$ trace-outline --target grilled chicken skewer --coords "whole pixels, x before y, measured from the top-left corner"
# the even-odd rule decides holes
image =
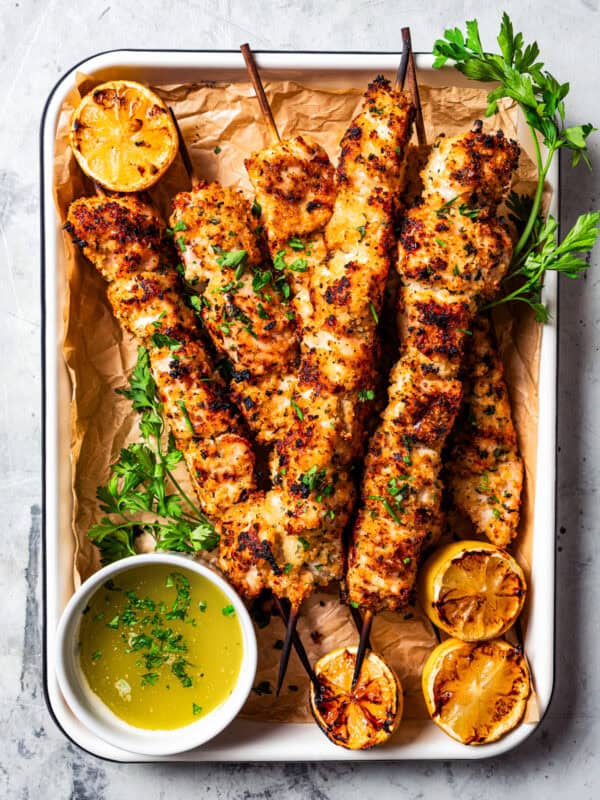
[[[192,182],[191,192],[181,192],[175,197],[170,221],[184,264],[186,282],[201,296],[201,314],[204,324],[216,347],[229,358],[232,365],[231,394],[259,442],[269,446],[287,426],[290,412],[289,395],[298,365],[298,341],[293,317],[276,274],[267,260],[258,222],[242,192],[213,182],[203,182],[194,175],[183,137],[179,130],[181,151]]]
[[[484,535],[495,545],[506,549],[517,534],[523,482],[523,463],[518,452],[517,435],[513,424],[509,397],[503,374],[503,367],[494,343],[489,318],[479,316],[471,326],[472,336],[466,356],[463,408],[451,436],[450,456],[445,465],[448,489],[454,505],[471,520],[477,532]]]
[[[280,469],[278,485],[267,495],[263,508],[249,505],[246,519],[226,520],[232,560],[237,561],[234,579],[252,592],[268,584],[278,595],[287,597],[295,611],[316,586],[340,579],[343,562],[342,533],[354,504],[354,488],[350,471],[351,461],[362,450],[363,407],[372,383],[376,323],[389,266],[389,251],[393,240],[391,207],[393,195],[399,191],[404,173],[404,154],[411,132],[414,110],[404,95],[380,77],[370,85],[360,111],[343,138],[338,172],[338,189],[333,214],[324,232],[327,257],[308,270],[310,281],[308,303],[297,306],[302,326],[302,359],[297,392],[291,401],[298,417],[278,448]],[[276,144],[246,162],[265,218],[265,226],[273,249],[298,232],[286,226],[286,218],[274,214],[271,160],[277,164],[284,143]]]
[[[510,258],[512,244],[506,228],[495,212],[508,189],[518,158],[518,146],[499,133],[492,135],[482,133],[479,124],[471,133],[437,140],[423,173],[423,204],[406,214],[400,236],[398,268],[402,282],[400,306],[403,339],[401,357],[391,374],[387,408],[369,447],[361,491],[361,505],[353,532],[346,579],[348,600],[362,608],[368,618],[381,609],[401,609],[412,596],[419,556],[439,518],[441,451],[460,406],[462,390],[458,377],[466,333],[479,305],[495,295]],[[357,659],[355,680],[361,670]]]
[[[254,455],[237,412],[226,396],[220,376],[215,370],[199,334],[194,312],[186,305],[176,268],[177,258],[163,221],[157,212],[142,195],[81,197],[71,203],[65,228],[82,251],[108,282],[108,298],[115,315],[125,329],[147,350],[168,425],[185,460],[203,511],[211,517],[254,491]]]
[[[233,392],[250,426],[261,443],[270,444],[289,423],[289,416],[295,413],[290,403],[298,366],[293,307],[297,310],[299,319],[306,315],[309,262],[324,256],[324,243],[316,240],[329,214],[325,205],[333,206],[333,169],[324,150],[300,137],[286,143],[269,163],[269,191],[281,197],[279,213],[283,214],[292,231],[314,235],[309,246],[289,235],[272,248],[273,266],[265,262],[256,220],[252,220],[250,206],[239,191],[200,181],[195,174],[180,130],[180,151],[193,184],[192,191],[176,195],[171,222],[181,250],[187,281],[203,294],[202,318],[215,344],[233,362]],[[304,664],[306,655],[297,635],[292,635],[295,610],[291,608],[291,620],[282,653],[284,662],[293,642]],[[286,263],[284,244],[297,256]],[[293,179],[293,193],[290,199],[281,188],[291,185]],[[275,203],[269,198],[271,212]],[[287,302],[291,293],[293,306]]]

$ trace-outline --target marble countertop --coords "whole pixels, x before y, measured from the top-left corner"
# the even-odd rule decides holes
[[[437,763],[150,766],[109,764],[81,752],[64,738],[46,711],[41,684],[40,420],[40,316],[38,126],[45,98],[56,81],[73,64],[98,51],[130,46],[153,48],[236,48],[247,39],[257,48],[367,50],[398,50],[400,27],[410,24],[415,50],[428,50],[443,28],[477,16],[486,42],[496,34],[499,12],[473,0],[391,1],[241,0],[137,0],[18,0],[4,0],[0,8],[0,82],[3,114],[0,129],[0,246],[1,250],[0,335],[4,379],[0,384],[0,505],[3,515],[3,557],[0,563],[0,592],[7,601],[0,620],[0,797],[93,800],[121,800],[128,797],[284,798],[322,800],[382,798],[524,798],[539,790],[550,800],[571,796],[587,800],[599,784],[600,698],[599,626],[600,587],[597,509],[600,468],[600,381],[597,368],[600,343],[600,285],[598,250],[586,280],[561,282],[561,303],[558,456],[558,569],[556,680],[553,702],[543,723],[520,749],[495,760]],[[555,11],[543,0],[505,0],[503,5],[527,39],[537,38],[551,71],[572,84],[567,114],[571,122],[600,121],[599,0],[567,0]],[[572,171],[565,162],[562,171],[562,221],[567,225],[577,214],[600,206],[600,172]],[[600,164],[600,139],[597,134],[591,146],[592,159]]]

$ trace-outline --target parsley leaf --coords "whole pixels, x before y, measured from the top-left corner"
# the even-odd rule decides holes
[[[522,33],[515,33],[511,19],[504,12],[497,40],[500,53],[490,53],[483,49],[476,20],[467,21],[464,34],[459,28],[448,29],[434,44],[434,67],[439,68],[451,61],[458,70],[471,79],[499,84],[488,93],[486,116],[497,113],[500,98],[508,98],[517,102],[522,110],[532,135],[538,174],[537,188],[533,200],[512,195],[508,203],[511,218],[517,225],[519,236],[505,281],[517,280],[518,286],[488,307],[513,300],[526,303],[532,308],[538,321],[547,321],[549,314],[541,299],[545,271],[558,271],[572,278],[579,277],[588,266],[582,255],[590,252],[598,235],[599,216],[595,211],[582,215],[560,243],[556,221],[550,217],[545,221],[540,213],[545,179],[556,152],[563,148],[571,153],[571,162],[574,167],[582,160],[590,167],[587,139],[596,128],[590,123],[566,127],[565,100],[570,88],[569,84],[560,82],[543,67],[537,42],[526,44]],[[459,209],[460,214],[476,219],[476,210],[463,205]],[[543,158],[538,137],[542,140],[547,152]]]
[[[108,482],[97,489],[97,497],[104,516],[88,530],[87,534],[100,550],[102,563],[106,564],[136,553],[135,540],[140,534],[149,534],[154,538],[156,549],[173,550],[191,553],[214,549],[219,539],[214,528],[181,487],[172,471],[183,458],[171,434],[165,437],[162,405],[158,398],[156,385],[151,372],[148,351],[140,346],[137,362],[129,380],[129,386],[116,391],[131,401],[133,408],[140,412],[140,432],[142,441],[133,442],[121,450],[118,461],[111,466]]]

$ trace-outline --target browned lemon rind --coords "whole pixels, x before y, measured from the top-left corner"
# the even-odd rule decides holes
[[[479,641],[495,638],[503,634],[512,626],[522,610],[527,590],[524,574],[518,563],[509,553],[488,543],[472,541],[450,543],[436,550],[421,567],[419,572],[418,591],[419,600],[425,612],[433,623],[450,635],[465,641]]]
[[[458,509],[469,518],[478,532],[500,547],[507,547],[516,536],[518,531],[524,474],[523,463],[518,451],[518,444],[503,367],[494,343],[489,320],[483,316],[472,324],[472,342],[466,358],[464,402],[462,410],[452,435],[451,452],[446,468],[451,498]]]
[[[381,744],[390,738],[400,723],[403,709],[403,692],[396,672],[380,657],[371,650],[365,658],[360,677],[353,691],[351,687],[357,648],[354,646],[335,650],[327,654],[317,662],[314,669],[319,681],[320,691],[311,684],[310,697],[311,710],[319,727],[334,744],[352,750],[365,750]]]
[[[468,643],[455,639],[448,639],[433,650],[425,664],[422,677],[423,694],[431,719],[447,734],[461,743],[469,745],[482,745],[496,741],[514,729],[523,718],[531,689],[530,673],[521,649],[501,639],[477,643]]]
[[[82,170],[97,183],[112,191],[131,192],[143,191],[155,184],[171,165],[178,151],[178,138],[174,123],[164,102],[150,89],[133,81],[115,80],[100,85],[84,96],[73,114],[70,132],[71,148]]]

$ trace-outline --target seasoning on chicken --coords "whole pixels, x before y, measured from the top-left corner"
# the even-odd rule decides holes
[[[335,171],[325,150],[307,137],[297,136],[276,143],[250,156],[245,162],[249,177],[255,190],[257,206],[261,213],[260,219],[265,229],[275,274],[289,285],[288,291],[300,333],[312,314],[312,300],[310,294],[311,275],[327,257],[323,232],[332,215],[336,196]]]
[[[186,461],[192,481],[204,511],[211,516],[246,497],[254,488],[254,455],[234,408],[225,395],[219,375],[213,368],[199,334],[194,312],[186,305],[176,270],[177,262],[174,249],[169,241],[164,223],[146,199],[134,195],[80,198],[71,204],[65,228],[87,257],[108,282],[108,298],[115,314],[125,329],[142,345],[148,349],[151,366],[169,427]]]
[[[388,404],[369,447],[361,491],[361,505],[353,532],[346,580],[348,600],[369,612],[402,608],[412,597],[419,558],[423,547],[439,525],[441,451],[461,404],[462,390],[458,376],[469,328],[480,303],[494,295],[511,257],[511,241],[503,222],[495,212],[507,190],[520,153],[516,144],[499,134],[485,134],[478,125],[472,132],[436,142],[423,173],[423,204],[406,214],[400,235],[398,267],[403,284],[400,296],[402,340],[401,356],[391,374]]]
[[[293,317],[285,296],[284,278],[271,267],[265,257],[258,223],[241,191],[214,183],[200,183],[188,192],[181,192],[175,197],[170,221],[185,269],[185,279],[201,297],[201,315],[206,328],[218,349],[228,357],[232,364],[231,393],[257,440],[265,445],[271,443],[287,425],[291,386],[298,364],[299,347]]]
[[[471,520],[477,532],[484,535],[497,546],[506,548],[516,536],[520,517],[521,494],[523,485],[523,463],[518,452],[517,436],[513,423],[509,396],[503,373],[503,366],[494,344],[490,323],[486,317],[478,317],[471,326],[472,336],[466,356],[463,408],[451,436],[450,456],[445,465],[449,492],[456,507]]]
[[[221,564],[237,587],[246,595],[256,595],[263,587],[270,587],[278,597],[287,597],[296,609],[315,587],[341,578],[343,568],[342,533],[355,502],[351,470],[353,458],[362,450],[363,401],[369,399],[376,348],[376,326],[390,261],[390,249],[393,242],[392,197],[400,188],[404,170],[404,155],[411,131],[415,111],[405,95],[380,77],[369,86],[360,110],[342,140],[337,176],[338,190],[331,219],[325,230],[326,258],[308,269],[310,312],[296,310],[303,320],[302,356],[297,389],[291,401],[296,420],[278,446],[279,469],[275,488],[260,502],[242,503],[223,516],[221,538]],[[274,230],[279,221],[260,192],[259,182],[255,186],[260,204],[267,210],[267,232],[276,247],[295,231],[283,222],[281,235]],[[302,240],[308,252],[313,240]],[[286,191],[291,195],[291,184],[286,183]],[[253,156],[250,169],[259,160]]]

